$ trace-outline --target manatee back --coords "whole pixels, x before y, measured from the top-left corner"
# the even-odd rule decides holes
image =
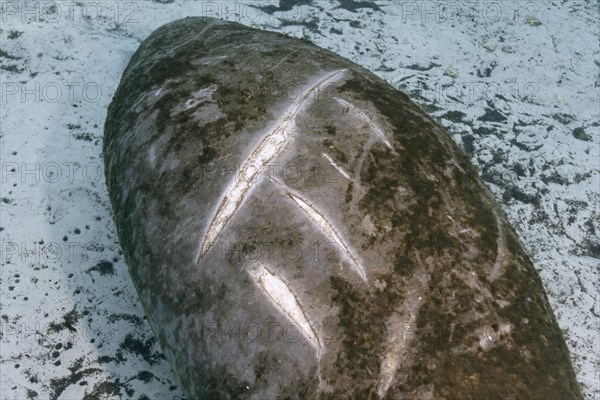
[[[581,399],[566,346],[538,276],[509,224],[467,158],[446,133],[404,95],[360,66],[308,42],[223,21],[204,18],[185,18],[160,27],[141,44],[127,68],[108,111],[105,129],[104,153],[107,181],[120,241],[134,282],[152,328],[189,398],[310,399],[366,398],[439,399]]]

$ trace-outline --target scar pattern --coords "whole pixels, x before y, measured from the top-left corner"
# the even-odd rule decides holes
[[[241,166],[239,171],[252,171],[246,175],[246,179],[239,179],[233,178],[223,194],[214,214],[210,219],[205,233],[200,243],[195,259],[196,263],[212,244],[225,226],[237,211],[245,199],[249,191],[253,187],[256,176],[259,172],[259,168],[249,168],[258,165],[264,165],[280,153],[290,138],[296,117],[300,109],[308,103],[316,91],[332,83],[341,78],[346,70],[342,69],[327,74],[314,82],[303,95],[293,102],[276,122],[273,128],[264,135],[256,147],[245,160]]]

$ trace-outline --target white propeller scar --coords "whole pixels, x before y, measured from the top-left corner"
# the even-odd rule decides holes
[[[316,350],[318,360],[324,349],[316,333],[311,326],[299,302],[287,284],[281,279],[272,273],[261,263],[256,266],[247,270],[255,283],[260,289],[270,300],[286,318],[298,326],[302,334]]]
[[[366,273],[358,258],[351,249],[340,236],[331,223],[324,217],[323,213],[318,210],[313,206],[309,204],[307,200],[303,199],[301,195],[290,188],[278,179],[274,177],[269,176],[269,179],[273,182],[288,196],[292,199],[295,203],[310,219],[319,229],[323,234],[336,243],[342,254],[350,263],[352,269],[366,282],[368,281]]]
[[[376,135],[384,144],[388,149],[393,150],[393,148],[382,129],[366,114],[360,109],[351,103],[338,97],[334,99],[349,110],[351,110],[361,119],[368,125],[370,126],[372,130]]]
[[[352,179],[346,171],[335,163],[333,159],[327,154],[322,152],[322,156],[328,161],[330,165],[336,169],[343,177],[351,181],[352,181]]]
[[[250,168],[257,165],[266,165],[270,160],[279,155],[289,140],[295,124],[295,119],[301,108],[308,104],[314,98],[313,94],[317,91],[338,80],[345,74],[345,68],[328,73],[319,78],[309,86],[302,96],[295,100],[275,123],[273,128],[265,134],[256,147],[244,161],[239,171],[251,171],[250,174],[245,174],[243,179],[236,179],[236,174],[223,193],[221,198],[202,238],[194,260],[197,264],[202,255],[206,253],[219,234],[241,206],[250,190],[255,183],[255,179],[260,170],[260,168]]]

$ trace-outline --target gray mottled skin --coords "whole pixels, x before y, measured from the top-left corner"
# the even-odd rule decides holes
[[[464,154],[441,129],[404,95],[368,71],[308,42],[213,19],[187,18],[161,27],[142,43],[127,68],[108,111],[104,142],[106,174],[120,242],[150,324],[189,399],[232,398],[355,399],[581,399],[565,343],[537,274],[512,229]],[[281,117],[305,94],[310,94],[286,123],[287,136],[279,151],[261,170],[208,249],[202,253],[202,243],[223,196],[239,169]],[[308,91],[312,81],[335,71],[342,71],[317,91]],[[270,285],[278,281],[280,298]]]

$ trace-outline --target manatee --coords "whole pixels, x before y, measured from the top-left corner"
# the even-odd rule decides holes
[[[215,19],[190,17],[163,25],[143,41],[128,64],[107,113],[103,150],[107,184],[118,234],[128,268],[151,326],[188,399],[209,399],[582,399],[570,357],[539,277],[516,234],[470,162],[446,132],[404,94],[359,65],[306,41]]]

